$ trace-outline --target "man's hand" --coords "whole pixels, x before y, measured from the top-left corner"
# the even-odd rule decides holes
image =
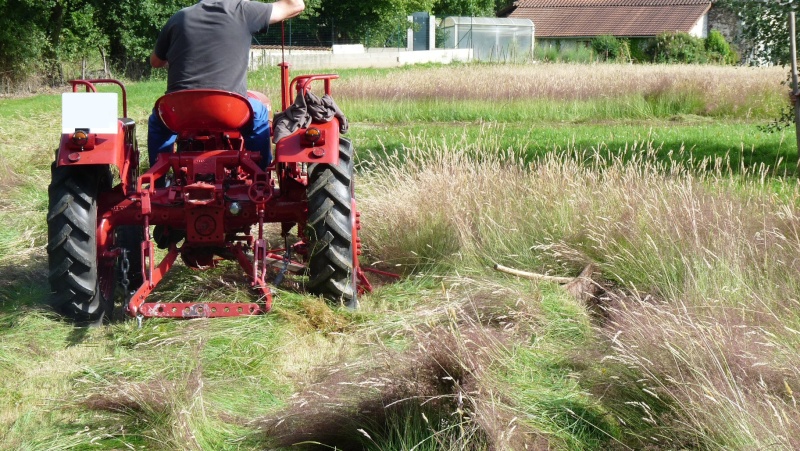
[[[278,0],[272,4],[273,7],[270,19],[270,25],[296,16],[300,14],[305,8],[304,0]]]
[[[160,59],[154,52],[153,52],[150,57],[150,63],[152,67],[156,68],[160,68],[164,67],[169,63],[165,60]]]

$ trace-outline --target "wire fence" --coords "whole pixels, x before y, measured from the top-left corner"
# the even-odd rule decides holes
[[[334,19],[329,19],[323,24],[317,24],[306,21],[290,20],[281,25],[277,24],[270,27],[267,33],[260,33],[253,36],[253,45],[264,46],[278,46],[285,45],[290,47],[327,48],[340,44],[361,44],[369,48],[381,47],[396,48],[406,48],[407,36],[407,28],[400,26],[388,33],[382,32],[375,32],[371,33],[369,29],[355,37],[353,31],[342,27],[338,27]]]
[[[379,48],[405,49],[409,47],[409,29],[416,30],[416,34],[421,32],[419,23],[399,21],[393,30],[380,29],[352,30],[353,23],[329,17],[318,18],[306,19],[293,19],[280,24],[273,25],[267,32],[255,35],[253,39],[253,45],[268,49],[279,48],[284,45],[288,48],[303,50],[331,49],[333,45],[344,44],[361,44],[366,48],[374,49]],[[523,26],[516,24],[498,24],[486,21],[496,19],[464,16],[452,16],[454,20],[445,20],[448,15],[436,19],[439,26],[435,26],[434,48],[473,49],[473,58],[484,61],[517,61],[531,59],[533,50],[533,25]],[[418,42],[424,42],[423,48],[427,49],[428,36],[414,36],[414,49]]]

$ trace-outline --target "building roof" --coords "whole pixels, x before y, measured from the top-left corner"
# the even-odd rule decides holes
[[[711,0],[517,0],[505,15],[512,18],[524,18],[532,20],[536,29],[537,38],[558,37],[590,37],[602,35],[611,35],[629,37],[640,37],[655,36],[663,32],[689,32],[706,12],[711,8]]]
[[[510,18],[484,17],[456,16],[448,16],[443,19],[442,26],[447,27],[457,25],[467,25],[471,26],[476,25],[501,26],[516,26],[533,27],[534,25],[530,19]]]
[[[632,6],[636,7],[645,6],[665,6],[688,5],[708,5],[713,2],[710,0],[520,0],[515,2],[516,6],[529,7],[572,7],[595,6],[611,6],[615,7],[624,6]]]

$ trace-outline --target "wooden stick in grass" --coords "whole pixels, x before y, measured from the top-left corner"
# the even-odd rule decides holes
[[[498,271],[510,274],[529,279],[552,282],[561,284],[565,284],[573,281],[575,278],[568,277],[552,276],[519,270],[504,266],[496,263],[493,268]]]
[[[493,269],[506,273],[529,279],[558,283],[563,285],[565,290],[572,296],[577,299],[586,303],[591,307],[597,305],[597,298],[605,290],[593,278],[596,272],[596,267],[591,264],[587,265],[581,273],[576,277],[568,277],[552,276],[519,270],[495,264]]]

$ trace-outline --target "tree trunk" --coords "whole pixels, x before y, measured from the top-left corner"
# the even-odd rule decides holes
[[[66,0],[56,1],[51,11],[48,27],[48,39],[50,43],[50,48],[46,52],[46,57],[48,61],[48,72],[47,76],[50,80],[52,86],[63,83],[63,71],[58,56],[58,49],[60,45],[60,40],[63,27],[64,16],[66,7]]]
[[[108,65],[108,60],[106,55],[105,50],[101,45],[99,49],[102,59],[103,65],[103,69],[104,77],[107,78],[112,78],[113,76],[110,71]]]

